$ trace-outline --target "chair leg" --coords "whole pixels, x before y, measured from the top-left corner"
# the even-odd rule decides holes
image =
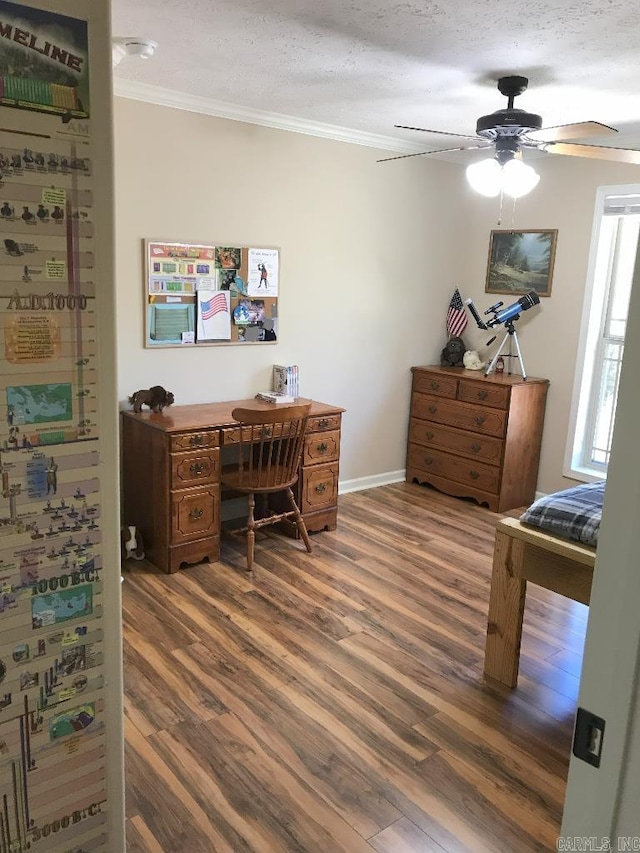
[[[296,502],[291,488],[287,488],[287,494],[295,514],[295,518],[298,530],[305,544],[306,548],[309,553],[312,551],[311,544],[304,519],[300,512]]]
[[[255,503],[255,498],[254,493],[249,493],[248,498],[247,540],[247,570],[251,572],[254,558],[255,538],[255,521],[254,517]]]

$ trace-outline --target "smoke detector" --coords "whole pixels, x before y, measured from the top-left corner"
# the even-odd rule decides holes
[[[147,39],[136,37],[122,37],[113,39],[112,53],[113,59],[113,67],[117,66],[126,56],[136,56],[143,59],[147,59],[153,56],[158,45],[157,42]]]

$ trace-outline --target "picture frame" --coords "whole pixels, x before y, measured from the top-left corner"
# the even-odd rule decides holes
[[[485,287],[485,292],[510,295],[524,294],[532,290],[540,297],[548,297],[551,293],[557,238],[557,229],[544,229],[511,230],[491,230]]]

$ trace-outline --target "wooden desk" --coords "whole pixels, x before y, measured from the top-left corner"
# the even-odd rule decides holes
[[[122,411],[123,495],[123,524],[136,525],[142,534],[147,558],[165,572],[176,572],[183,563],[197,563],[207,558],[214,563],[219,559],[220,535],[220,455],[226,446],[234,444],[234,423],[231,411],[240,406],[271,410],[274,405],[252,399],[171,407],[160,413]],[[312,532],[336,528],[341,418],[342,408],[313,401],[298,482],[294,490],[308,530]],[[295,525],[285,524],[285,532],[297,535]]]

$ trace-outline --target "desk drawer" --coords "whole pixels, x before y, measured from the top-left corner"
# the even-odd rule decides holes
[[[217,446],[219,443],[219,437],[218,430],[192,432],[180,434],[175,434],[170,436],[170,448],[171,452],[185,451]]]
[[[215,486],[204,490],[172,493],[171,504],[172,544],[175,545],[185,541],[217,535],[219,531],[219,488]]]
[[[338,463],[307,468],[303,468],[300,477],[301,510],[302,514],[336,506],[338,497]]]
[[[497,438],[458,430],[432,422],[411,418],[410,422],[409,437],[410,442],[450,452],[473,459],[477,459],[488,464],[500,465],[502,457],[503,440]]]
[[[213,448],[206,452],[171,454],[171,489],[186,488],[217,481],[219,477],[219,448]]]
[[[453,400],[444,400],[430,395],[414,393],[412,399],[412,413],[420,418],[474,432],[501,437],[505,436],[507,420],[507,412],[499,409],[477,406]]]
[[[458,382],[456,377],[437,374],[429,374],[415,373],[413,381],[413,391],[418,392],[432,394],[438,396],[452,399],[456,398]]]
[[[479,381],[469,381],[461,380],[459,384],[458,399],[467,402],[480,404],[498,408],[507,409],[509,402],[509,388],[504,386],[494,385],[489,383],[484,384]]]
[[[306,436],[303,452],[303,465],[315,464],[321,462],[332,462],[339,459],[340,443],[340,432],[337,431],[312,434]]]
[[[332,430],[340,430],[341,416],[340,414],[331,415],[317,416],[309,418],[307,426],[307,433],[313,433]]]
[[[499,490],[500,476],[500,469],[474,460],[469,460],[416,445],[410,445],[408,455],[408,468],[416,468],[425,472],[427,481],[429,474],[445,479],[470,486],[478,490],[486,491],[497,494]]]

